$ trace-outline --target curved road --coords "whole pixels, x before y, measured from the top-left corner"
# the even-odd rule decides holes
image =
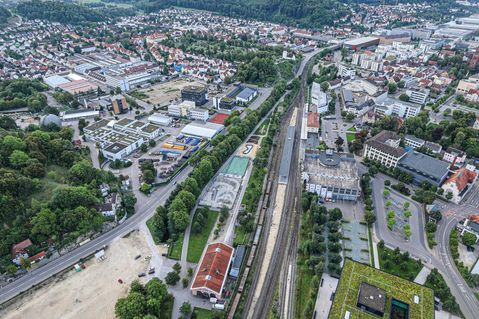
[[[408,201],[422,214],[413,215],[411,225],[412,235],[410,241],[406,241],[399,236],[395,235],[387,229],[386,216],[382,203],[382,193],[377,190],[382,190],[386,179],[393,181],[394,179],[379,173],[372,179],[373,199],[376,207],[377,221],[375,224],[375,234],[378,239],[382,240],[391,247],[398,247],[402,251],[407,251],[412,255],[424,261],[429,268],[437,268],[443,277],[460,307],[466,319],[475,319],[479,318],[479,302],[471,289],[462,277],[458,270],[450,253],[449,244],[449,237],[452,230],[460,220],[474,212],[477,212],[477,207],[469,204],[464,204],[458,205],[441,201],[437,201],[441,207],[443,218],[438,224],[438,228],[436,234],[436,239],[438,244],[433,250],[429,249],[425,239],[424,222],[424,216],[422,213],[422,209],[418,203],[408,198]]]

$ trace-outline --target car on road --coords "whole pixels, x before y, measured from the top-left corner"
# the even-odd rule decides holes
[[[152,267],[148,270],[148,274],[154,274],[155,273],[155,269],[156,268]]]
[[[146,273],[142,272],[138,274],[138,277],[145,277],[146,275]]]

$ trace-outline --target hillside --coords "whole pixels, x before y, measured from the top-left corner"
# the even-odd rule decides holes
[[[11,14],[9,10],[4,7],[0,6],[0,24],[3,24],[8,22],[8,20],[11,16]]]

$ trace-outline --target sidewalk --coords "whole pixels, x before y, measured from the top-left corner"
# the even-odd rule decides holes
[[[316,319],[327,319],[332,305],[332,294],[335,293],[339,282],[339,279],[334,278],[324,272],[321,278],[320,285],[315,305]]]

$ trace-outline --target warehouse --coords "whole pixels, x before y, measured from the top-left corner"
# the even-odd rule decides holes
[[[213,138],[224,129],[224,125],[208,122],[204,123],[204,122],[195,121],[185,126],[181,131],[181,134],[188,136],[198,137],[207,139],[211,140]]]
[[[85,109],[81,110],[78,110],[66,111],[60,114],[63,121],[72,121],[82,119],[94,118],[99,116],[100,112],[95,110],[89,109]]]
[[[168,116],[158,113],[156,113],[148,117],[148,121],[154,124],[160,125],[163,126],[167,126],[171,125],[172,122],[172,118]]]
[[[215,298],[221,301],[222,297],[222,293],[231,262],[234,249],[230,246],[223,243],[215,243],[207,246],[206,251],[201,261],[200,265],[197,269],[191,289],[192,295],[208,298]]]
[[[322,198],[326,200],[341,200],[356,201],[360,194],[360,190],[358,170],[356,162],[354,158],[334,153],[331,149],[324,152],[306,152],[304,162],[304,170],[302,174],[302,180],[306,185],[306,190],[310,192],[315,192]]]
[[[418,185],[425,181],[432,185],[439,186],[445,181],[449,172],[449,168],[450,164],[427,155],[414,151],[410,151],[398,161],[397,167],[402,171],[411,174],[413,177],[413,182]]]
[[[360,49],[365,48],[376,45],[378,45],[380,40],[378,37],[363,37],[359,38],[350,40],[344,42],[344,47],[349,49],[356,50],[356,51]]]

